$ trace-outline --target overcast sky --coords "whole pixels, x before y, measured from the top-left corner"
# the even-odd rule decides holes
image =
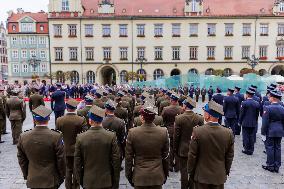
[[[38,12],[41,10],[47,11],[49,9],[47,8],[49,0],[0,0],[0,22],[2,21],[6,21],[6,20],[8,16],[7,12],[12,9],[15,13],[17,8],[22,8],[25,10],[23,11],[32,12]]]

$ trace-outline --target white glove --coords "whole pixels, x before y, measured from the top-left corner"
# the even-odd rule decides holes
[[[264,143],[266,140],[266,136],[262,135],[261,134],[261,138]]]

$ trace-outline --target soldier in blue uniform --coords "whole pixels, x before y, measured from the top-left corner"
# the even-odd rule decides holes
[[[243,153],[248,155],[252,155],[254,151],[255,136],[256,134],[255,129],[257,128],[259,115],[260,107],[259,103],[252,99],[255,93],[255,92],[249,89],[246,92],[246,100],[242,102],[240,112],[239,124],[242,126],[243,144],[244,150],[242,151]]]
[[[214,95],[213,94],[212,100],[219,104],[223,106],[224,96],[223,94],[222,96],[222,91],[218,86],[216,90],[217,93]],[[220,116],[219,120],[218,118],[218,122],[221,126],[222,122],[222,116]]]
[[[261,105],[261,107],[260,114],[262,117],[265,106],[270,105],[269,96],[270,98],[270,91],[274,90],[276,88],[271,87],[273,86],[268,86],[267,88],[267,92],[265,96],[264,96],[262,100]]]
[[[57,83],[56,86],[57,86],[57,90],[51,95],[51,108],[54,112],[55,116],[55,122],[59,117],[63,116],[66,108],[65,99],[66,95],[64,91],[61,90],[61,83]]]
[[[193,85],[191,85],[189,91],[189,97],[193,98],[195,90]]]
[[[240,107],[242,102],[245,100],[244,95],[240,93],[241,88],[237,86],[235,86],[235,97],[237,97],[239,101],[239,109]],[[241,126],[238,124],[237,123],[235,130],[235,135],[240,135],[241,131]],[[239,121],[239,118],[238,119]]]
[[[262,168],[271,172],[275,172],[278,173],[281,165],[281,141],[283,136],[284,138],[284,107],[279,103],[281,100],[282,95],[280,91],[276,90],[274,90],[270,92],[269,102],[270,100],[271,104],[271,105],[266,106],[265,110],[263,114],[262,126],[261,131],[262,137],[265,142],[267,155],[267,160],[266,165],[263,165]]]
[[[251,87],[255,89],[255,96],[257,96],[260,100],[261,102],[262,100],[262,96],[261,95],[257,90],[258,87],[255,85],[251,85]]]
[[[232,88],[228,88],[227,96],[225,98],[224,96],[223,108],[225,119],[225,125],[227,128],[231,128],[234,134],[236,133],[236,129],[235,129],[237,124],[238,124],[239,113],[240,111],[239,102],[238,98],[234,96],[234,89]]]
[[[211,100],[214,93],[214,91],[211,85],[210,88],[208,90],[208,101],[212,101]]]

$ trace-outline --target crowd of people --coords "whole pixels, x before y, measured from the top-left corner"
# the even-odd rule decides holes
[[[245,95],[240,93],[241,87],[228,88],[226,96],[219,87],[215,92],[212,86],[208,89],[191,86],[186,86],[175,89],[155,88],[150,87],[136,88],[128,86],[74,85],[69,86],[59,83],[52,85],[37,85],[33,83],[22,87],[18,85],[0,86],[0,130],[2,134],[6,134],[6,117],[11,123],[13,144],[17,146],[19,163],[28,188],[58,188],[65,180],[65,188],[72,189],[82,187],[88,189],[94,188],[111,189],[119,188],[120,172],[125,168],[125,175],[130,184],[136,189],[161,189],[166,182],[170,172],[180,172],[181,189],[196,188],[194,189],[223,188],[230,170],[234,157],[234,137],[242,133],[243,145],[243,153],[249,156],[253,155],[257,132],[261,126],[261,134],[267,159],[262,168],[271,172],[278,173],[281,165],[281,140],[284,135],[284,106],[281,100],[282,94],[277,88],[277,84],[272,84],[267,87],[266,95],[262,96],[257,90],[257,86],[252,85],[247,89]],[[26,103],[33,117],[34,128],[28,131],[22,132],[22,127],[27,116],[26,109]],[[197,114],[195,109],[198,105],[199,96],[204,103],[208,94],[208,101],[203,108],[203,115]],[[52,111],[55,116],[55,130],[48,129]],[[47,106],[45,97],[50,100],[50,107]],[[262,125],[257,121],[262,117]],[[25,102],[24,97],[28,97],[28,103]]]

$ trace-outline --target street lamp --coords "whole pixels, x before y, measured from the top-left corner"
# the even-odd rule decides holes
[[[254,70],[257,65],[258,65],[260,61],[259,58],[256,58],[255,55],[252,55],[252,59],[248,58],[247,59],[247,63],[250,67],[251,66],[252,69]]]
[[[32,58],[31,57],[28,61],[30,66],[32,66],[33,70],[33,72],[37,72],[36,71],[37,66],[39,66],[41,62],[41,60],[37,59],[35,55],[33,55]],[[38,74],[38,78],[39,76],[39,69],[37,70]]]
[[[147,60],[144,56],[140,56],[140,57],[136,59],[136,62],[140,63],[140,67],[142,70],[143,63],[147,62]]]

